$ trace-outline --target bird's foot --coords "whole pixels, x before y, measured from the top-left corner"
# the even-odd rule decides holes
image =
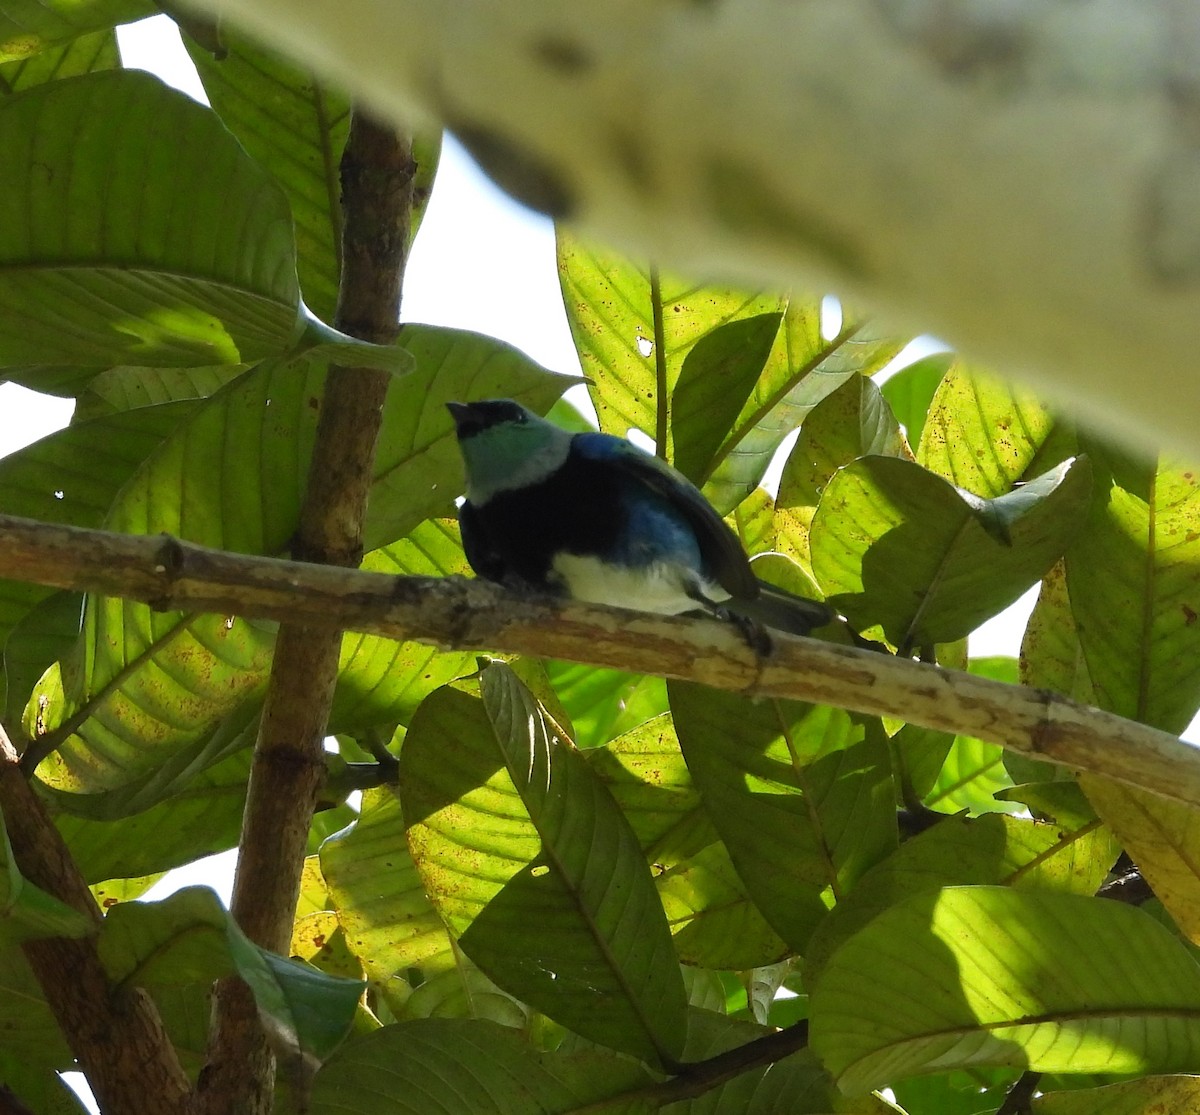
[[[769,657],[773,650],[773,642],[767,629],[756,621],[748,617],[718,606],[715,612],[716,617],[730,623],[736,627],[749,648],[760,658]]]

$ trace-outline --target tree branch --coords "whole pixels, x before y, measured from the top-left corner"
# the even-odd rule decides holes
[[[309,829],[324,773],[323,741],[336,678],[342,633],[326,625],[313,626],[294,613],[280,627],[249,784],[230,910],[243,930],[259,945],[285,955],[290,941]],[[376,343],[390,343],[398,331],[400,289],[408,239],[414,167],[410,142],[355,110],[342,162],[343,264],[335,326],[343,332]],[[389,373],[368,368],[333,368],[328,377],[294,552],[308,561],[355,568],[361,560],[363,522]],[[248,987],[233,977],[217,986],[207,1060],[199,1091],[208,1112],[270,1112],[275,1066]]]
[[[1009,1090],[1002,1103],[995,1115],[1031,1115],[1032,1103],[1044,1073],[1026,1070],[1018,1079]]]
[[[625,1093],[619,1098],[622,1104],[634,1104],[638,1101],[646,1102],[648,1107],[654,1109],[700,1096],[741,1074],[761,1066],[775,1063],[808,1045],[809,1023],[806,1019],[784,1029],[767,1034],[704,1060],[683,1065],[679,1073],[667,1080]],[[612,1100],[575,1109],[575,1115],[587,1115],[589,1111],[601,1112],[611,1110]]]
[[[612,0],[601,7],[564,0],[403,0],[347,0],[335,5],[306,0],[198,0],[402,119],[439,119],[461,137],[501,185],[531,205],[674,270],[840,294],[898,315],[915,331],[933,331],[990,366],[1036,376],[1041,386],[1069,396],[1107,426],[1168,434],[1184,450],[1194,449],[1200,377],[1178,354],[1200,348],[1195,296],[1200,277],[1200,182],[1195,125],[1200,28],[1193,6],[1174,0],[1057,6],[1051,18],[1036,0],[996,5],[964,0],[767,0],[736,4],[647,4],[640,0]],[[1153,369],[1155,391],[1130,369]]]
[[[98,956],[94,935],[79,939],[50,938],[27,941],[21,946],[55,1017],[106,1115],[144,1115],[149,1111],[180,1115],[190,1112],[190,1087],[153,1002],[141,987],[116,988],[111,984]],[[0,726],[0,806],[18,870],[29,881],[86,916],[97,931],[102,921],[97,906],[51,818],[19,768],[17,755],[4,729]]]
[[[968,734],[1024,754],[1105,776],[1191,806],[1200,805],[1200,751],[1171,735],[1049,693],[847,646],[777,635],[772,655],[759,661],[732,627],[709,619],[657,616],[546,598],[517,597],[487,582],[457,578],[396,577],[215,551],[162,536],[140,537],[46,524],[0,515],[0,577],[137,599],[159,608],[303,622],[327,629],[345,629],[454,649],[525,653],[699,682],[750,696],[793,698],[899,718],[928,728]]]

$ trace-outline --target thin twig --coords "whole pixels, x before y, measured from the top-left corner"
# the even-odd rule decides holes
[[[1025,1071],[1009,1090],[995,1115],[1031,1115],[1033,1099],[1043,1075],[1041,1072]]]

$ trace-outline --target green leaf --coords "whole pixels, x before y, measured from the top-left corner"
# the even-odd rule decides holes
[[[144,368],[114,367],[93,375],[89,370],[87,387],[78,396],[71,425],[120,412],[180,401],[208,398],[249,370],[244,365],[221,365],[212,367],[172,368]]]
[[[1085,458],[1069,461],[1017,490],[990,501],[968,496],[912,462],[886,457],[866,457],[840,470],[826,488],[812,525],[811,544],[814,574],[828,598],[860,631],[879,623],[892,645],[904,648],[957,641],[1014,600],[1052,566],[1081,528],[1090,489],[1090,469]]]
[[[717,326],[699,339],[683,359],[672,400],[672,431],[674,435],[674,466],[699,485],[705,481],[711,465],[765,367],[781,327],[783,315],[782,310],[736,319]]]
[[[86,527],[100,526],[115,496],[138,466],[190,412],[186,405],[148,409],[138,414],[102,419],[69,427],[0,459],[0,494],[5,512],[49,522],[63,522]],[[0,580],[0,642],[5,642],[13,629],[40,602],[53,595],[54,589]],[[12,691],[9,701],[15,701],[19,695]]]
[[[937,389],[955,359],[951,353],[937,353],[920,359],[890,376],[880,387],[881,392],[898,421],[902,424],[908,443],[916,447],[921,439],[925,422]]]
[[[108,28],[153,14],[154,8],[143,0],[7,0],[0,14],[0,61],[25,59],[56,44],[68,42],[90,32]]]
[[[391,790],[384,788],[364,792],[360,815],[355,823],[322,844],[319,861],[350,950],[358,957],[372,984],[380,990],[397,1019],[427,1017],[432,1015],[482,1018],[513,1026],[524,1026],[527,1012],[521,1005],[490,982],[456,946],[422,884],[422,880],[405,841],[405,827],[399,801]]]
[[[1028,807],[1035,818],[1063,826],[1078,827],[1093,822],[1096,818],[1096,812],[1077,782],[1068,778],[1038,783],[1023,783],[997,792],[996,796],[1001,799],[1021,802]]]
[[[1200,1076],[1178,1076],[1150,1077],[1096,1088],[1047,1093],[1035,1099],[1032,1104],[1035,1115],[1192,1115],[1200,1104]]]
[[[364,985],[359,981],[330,976],[276,955],[251,943],[209,888],[191,886],[158,903],[126,902],[110,910],[98,943],[101,957],[112,980],[157,990],[191,986],[203,997],[214,979],[234,972],[247,983],[254,995],[260,1018],[277,1045],[320,1061],[328,1057],[347,1034]]]
[[[1191,809],[1098,777],[1080,776],[1079,783],[1092,805],[1116,833],[1184,933],[1193,939],[1200,939],[1200,838]],[[1022,647],[1022,680],[1102,706],[1109,693],[1099,694],[1093,685],[1067,589],[1067,579],[1060,564],[1045,580]],[[1155,649],[1145,648],[1138,660],[1126,664],[1126,677],[1108,691],[1128,701],[1135,692],[1145,695],[1158,692],[1164,702],[1173,702],[1177,696],[1151,686],[1153,663],[1161,670],[1175,670],[1175,664],[1157,659]],[[1103,647],[1096,647],[1096,653],[1105,658],[1110,678],[1116,678],[1119,667]],[[1036,778],[1038,769],[1030,763],[1026,768],[1014,764],[1014,769]],[[1152,613],[1156,603],[1147,600],[1145,608]],[[1111,546],[1114,540],[1110,532],[1107,542]],[[1084,555],[1085,569],[1090,559]],[[1180,545],[1187,547],[1186,536]]]
[[[728,850],[718,840],[674,866],[665,868],[656,880],[657,889],[671,927],[675,948],[682,962],[708,969],[741,971],[774,963],[789,955],[788,946],[771,927],[755,905],[734,868]]]
[[[585,750],[602,745],[616,736],[666,711],[667,703],[665,684],[661,679],[559,661],[546,661],[546,668],[551,684],[572,722],[577,746]]]
[[[803,1048],[772,1062],[743,1071],[728,1081],[692,1099],[665,1105],[658,1109],[665,1115],[726,1115],[735,1111],[742,1115],[826,1115],[835,1111],[843,1115],[884,1115],[897,1109],[874,1096],[847,1098],[840,1095],[832,1079],[810,1050]],[[699,1060],[714,1057],[772,1033],[772,1029],[702,1010],[693,1010],[689,1017],[688,1060]]]
[[[622,436],[633,427],[653,437],[663,434],[659,451],[670,458],[669,403],[686,356],[704,336],[727,322],[777,312],[783,307],[778,296],[764,296],[725,289],[705,288],[677,278],[653,274],[650,268],[558,231],[558,268],[569,321],[602,431]],[[666,395],[659,390],[660,370]]]
[[[1176,734],[1184,729],[1200,707],[1200,611],[1194,591],[1200,571],[1200,484],[1194,469],[1162,460],[1155,465],[1134,466],[1094,499],[1085,533],[1066,555],[1067,585],[1071,608],[1096,703],[1104,709]],[[1115,467],[1106,453],[1105,464]]]
[[[846,381],[817,404],[808,416],[781,475],[777,504],[789,508],[798,506],[815,508],[826,485],[840,468],[863,456],[910,457],[897,421],[879,388],[869,378],[858,377]]]
[[[249,986],[254,995],[260,1018],[275,1045],[320,1061],[327,1059],[347,1036],[364,988],[362,980],[334,976],[284,958],[255,945],[238,930],[230,918],[226,927],[230,951],[237,973]]]
[[[876,336],[869,324],[849,320],[837,337],[827,341],[820,333],[820,299],[746,293],[697,285],[659,274],[559,232],[559,271],[569,320],[602,430],[624,436],[632,426],[655,438],[660,456],[678,460],[719,512],[728,513],[752,492],[763,476],[775,450],[817,402],[853,375],[868,375],[882,367],[902,345],[896,338]],[[772,340],[769,327],[782,313],[782,320]]]
[[[506,665],[492,664],[481,674],[480,687],[484,707],[510,776],[541,842],[538,859],[513,877],[461,936],[462,948],[488,972],[504,971],[520,984],[521,996],[578,1031],[633,1054],[667,1063],[679,1056],[685,1036],[685,994],[666,919],[635,835],[602,783],[569,741],[560,738],[539,704]],[[530,970],[528,932],[529,919],[542,919],[541,953]]]
[[[7,723],[18,723],[30,693],[37,682],[54,661],[68,652],[79,633],[83,602],[82,595],[68,592],[57,592],[47,597],[31,609],[25,617],[14,626],[4,646],[3,661],[3,680],[5,687],[5,712],[2,718]]]
[[[827,913],[827,891],[835,896],[848,889],[859,875],[894,847],[897,839],[892,803],[894,796],[887,746],[876,735],[868,739],[845,711],[793,702],[751,700],[693,684],[672,682],[668,685],[676,729],[690,772],[710,818],[754,901],[772,927],[795,951],[803,951],[812,932]]]
[[[634,1115],[649,1109],[620,1103],[623,1094],[647,1087],[652,1081],[643,1068],[624,1058],[598,1053],[559,1054],[536,1051],[517,1032],[483,1020],[428,1019],[389,1026],[347,1042],[316,1075],[309,1102],[309,1115],[343,1115],[348,1111],[385,1115],[459,1115],[471,1111],[570,1112],[595,1104],[613,1112]]]
[[[939,1115],[992,1115],[1000,1109],[1016,1077],[1012,1070],[984,1070],[974,1069],[920,1077],[894,1083],[889,1088],[904,1111],[916,1113],[930,1112]]]
[[[938,783],[954,742],[954,737],[949,733],[926,729],[910,724],[903,724],[889,740],[897,782],[898,805],[909,806],[925,801]]]
[[[196,68],[212,108],[260,166],[267,170],[286,193],[295,223],[298,273],[305,303],[322,321],[333,321],[341,266],[341,218],[339,164],[349,131],[350,100],[344,94],[320,83],[314,74],[304,71],[222,26],[220,58],[184,34],[184,44]]]
[[[828,958],[840,945],[884,911],[913,896],[969,884],[999,885],[1022,889],[1091,895],[1103,882],[1120,849],[1108,831],[1087,820],[1073,829],[997,814],[980,817],[950,816],[908,841],[863,876],[850,894],[833,909],[813,938],[805,955],[805,983],[814,987]]]
[[[65,1038],[21,949],[11,946],[0,949],[0,1057],[11,1058],[28,1067],[44,1070],[66,1071],[74,1067],[74,1058]]]
[[[109,28],[82,35],[24,58],[0,64],[0,95],[16,93],[44,83],[88,73],[120,68],[121,62],[115,33]]]
[[[55,1072],[41,1064],[32,1064],[0,1047],[0,1080],[20,1105],[11,1108],[19,1115],[29,1112],[38,1115],[87,1115],[88,1110],[83,1103]]]
[[[281,353],[298,339],[301,324],[290,218],[283,193],[247,156],[209,111],[140,71],[113,71],[52,82],[0,101],[0,124],[9,148],[0,168],[0,193],[7,201],[0,223],[0,365],[68,365],[99,370],[112,365],[181,366],[239,363]]]
[[[827,341],[819,332],[820,302],[792,298],[787,304],[783,325],[767,366],[706,475],[704,492],[718,509],[727,512],[753,491],[762,478],[777,449],[822,399],[850,379],[871,375],[889,361],[902,346],[904,341],[886,333],[879,333],[872,322],[846,317],[840,334]]]
[[[420,701],[437,688],[474,670],[475,655],[468,653],[442,653],[429,646],[348,632],[343,636],[337,688],[329,718],[330,732],[354,732],[373,726],[407,723]],[[368,554],[361,565],[362,570],[395,575],[449,576],[471,574],[463,552],[456,523],[451,520],[429,520],[417,526],[406,538]]]
[[[658,867],[671,867],[690,857],[718,839],[694,787],[676,737],[672,717],[664,712],[634,727],[605,746],[585,753],[590,764],[609,789],[650,861]]]
[[[1033,394],[1006,381],[971,372],[956,362],[945,376],[934,397],[921,438],[918,459],[923,466],[957,486],[981,497],[995,497],[1011,491],[1018,481],[1042,474],[1075,452],[1072,435],[1057,425],[1054,417]]]
[[[8,947],[32,939],[51,937],[79,938],[94,932],[94,924],[85,915],[27,881],[18,868],[3,820],[0,813],[0,947]]]
[[[879,389],[870,378],[857,376],[848,379],[818,403],[804,421],[799,437],[782,470],[775,504],[776,544],[782,551],[807,564],[809,560],[809,533],[813,517],[823,491],[837,471],[862,456],[873,455],[911,457],[897,422]]]
[[[972,813],[999,812],[1018,812],[1018,807],[996,799],[998,792],[1011,786],[1012,782],[1004,763],[1004,750],[997,745],[967,736],[955,736],[937,778],[922,799],[927,808],[952,815],[964,809]]]
[[[63,836],[82,875],[89,883],[155,874],[235,846],[240,832],[251,755],[246,748],[205,770],[188,774],[181,789],[156,805],[117,820],[102,820],[63,812],[64,806],[78,807],[80,795],[49,795],[56,826]],[[258,723],[254,720],[246,734],[246,743],[251,742]]]
[[[538,707],[508,671],[492,666],[483,674],[488,707],[463,693],[443,688],[417,711],[401,752],[401,795],[409,829],[409,844],[431,899],[467,954],[503,988],[591,1039],[655,1060],[676,1058],[683,1041],[684,992],[662,908],[634,835],[582,757],[553,735]]]
[[[1022,684],[1036,688],[1044,688],[1087,704],[1096,704],[1093,688],[1075,626],[1068,594],[1065,563],[1059,562],[1043,578],[1038,598],[1026,628],[1021,645],[1019,680]],[[1043,762],[1040,767],[1045,775],[1061,769]]]
[[[999,887],[960,887],[911,897],[881,914],[834,953],[812,994],[812,1046],[846,1093],[857,1093],[909,1075],[975,1065],[1003,1065],[1036,1071],[1117,1073],[1189,1071],[1200,1059],[1200,970],[1182,944],[1143,911],[1116,903],[1068,894],[1034,893]]]
[[[270,173],[286,192],[295,222],[299,277],[306,305],[324,322],[333,322],[341,265],[342,216],[339,166],[349,132],[350,100],[340,91],[322,84],[313,74],[221,26],[219,57],[186,34],[183,38],[213,109],[256,161]],[[415,235],[437,164],[439,142],[415,141],[416,181],[410,236]]]

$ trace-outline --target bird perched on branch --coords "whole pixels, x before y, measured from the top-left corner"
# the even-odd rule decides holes
[[[768,585],[757,578],[736,535],[690,481],[662,461],[621,438],[598,432],[570,433],[508,399],[449,404],[466,469],[466,497],[459,514],[464,549],[471,567],[481,577],[519,589],[549,591],[579,600],[668,615],[702,610],[737,623],[753,646],[769,646],[761,627],[805,635],[834,618],[828,606]]]

